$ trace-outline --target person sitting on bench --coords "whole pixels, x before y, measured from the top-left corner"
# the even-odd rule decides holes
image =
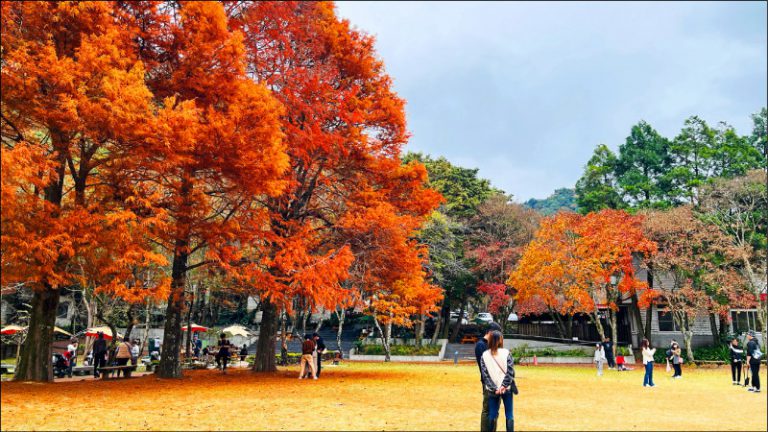
[[[116,361],[118,367],[127,366],[129,361],[131,357],[132,346],[131,346],[129,337],[125,337],[123,341],[117,346]],[[119,377],[122,370],[125,377],[130,377],[130,369],[117,369],[116,376]]]

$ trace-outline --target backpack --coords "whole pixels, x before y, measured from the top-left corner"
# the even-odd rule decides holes
[[[754,351],[751,357],[757,360],[758,360],[762,357],[762,353],[759,348],[758,346]]]

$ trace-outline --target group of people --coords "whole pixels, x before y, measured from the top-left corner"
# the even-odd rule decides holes
[[[126,366],[130,360],[132,366],[138,365],[138,359],[141,350],[140,341],[136,339],[132,340],[128,337],[126,337],[114,347],[115,352],[113,357],[115,366]],[[99,378],[102,372],[101,369],[107,366],[109,355],[109,347],[103,332],[98,332],[97,337],[93,344],[92,355],[93,373],[95,378]],[[130,377],[130,370],[127,369],[123,370],[118,369],[116,373],[118,377],[121,372]],[[70,344],[70,347],[74,345]]]
[[[299,379],[309,378],[310,376],[315,380],[319,378],[322,366],[322,355],[325,351],[326,347],[322,338],[318,333],[314,333],[311,335],[308,334],[304,336],[304,340],[302,344],[302,354],[300,362],[300,372]]]
[[[479,339],[475,346],[475,355],[480,372],[483,395],[483,402],[481,416],[481,431],[495,431],[500,410],[501,404],[504,404],[505,413],[506,431],[514,431],[513,398],[518,392],[515,380],[514,361],[513,357],[509,350],[503,348],[503,336],[501,327],[496,323],[491,322],[485,335]]]
[[[605,337],[602,343],[596,343],[593,361],[595,363],[597,370],[597,375],[602,377],[604,364],[608,365],[609,369],[615,369],[618,371],[625,371],[630,369],[626,367],[624,356],[619,352],[615,357],[613,349],[614,345],[610,337]]]
[[[734,338],[729,345],[731,363],[732,385],[741,385],[741,371],[745,368],[745,385],[750,392],[760,393],[761,389],[759,372],[762,355],[755,331],[749,331],[746,335],[747,343],[745,349],[740,348],[738,339]],[[642,340],[641,349],[645,371],[643,387],[654,387],[653,374],[654,357],[656,350],[646,338]],[[674,339],[665,353],[668,369],[670,365],[674,371],[672,378],[677,379],[682,378],[682,366],[684,362],[680,345]],[[750,376],[746,376],[748,370]]]
[[[744,368],[745,379],[744,386],[751,392],[759,393],[761,390],[761,386],[759,374],[760,364],[763,354],[761,351],[754,331],[747,332],[747,343],[744,349],[739,345],[738,339],[734,338],[731,342],[729,346],[731,364],[732,382],[733,385],[741,385],[741,372]]]

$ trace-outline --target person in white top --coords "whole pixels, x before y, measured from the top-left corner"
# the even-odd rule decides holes
[[[488,344],[489,349],[481,355],[480,366],[483,383],[486,389],[493,394],[489,399],[489,422],[495,427],[502,400],[505,408],[506,432],[514,431],[513,402],[513,393],[518,393],[514,380],[514,360],[509,350],[503,348],[503,335],[498,331],[494,331],[489,335]]]
[[[594,360],[593,360],[596,365],[597,369],[597,375],[602,377],[603,373],[603,364],[607,361],[604,349],[602,344],[598,343],[596,346],[594,356]]]
[[[138,339],[134,339],[134,340],[131,346],[131,365],[136,366],[138,362],[138,358],[140,354],[140,342]]]
[[[641,345],[642,349],[642,353],[643,363],[645,366],[645,370],[644,381],[643,386],[655,387],[655,385],[653,382],[653,371],[655,348],[651,348],[650,343],[647,339],[643,339]]]
[[[75,338],[71,338],[70,343],[67,347],[68,359],[69,360],[67,372],[69,378],[72,378],[73,368],[76,364],[77,351],[78,347],[78,340]]]

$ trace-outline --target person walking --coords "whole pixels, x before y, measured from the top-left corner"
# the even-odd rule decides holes
[[[678,379],[682,377],[682,367],[683,360],[681,347],[675,341],[670,348],[671,358],[672,365],[674,370],[673,379]]]
[[[226,337],[226,333],[221,333],[219,341],[218,340],[217,364],[221,366],[223,372],[226,373],[227,365],[231,354],[230,351],[231,343]]]
[[[70,342],[67,347],[67,356],[69,361],[67,371],[69,379],[72,378],[73,368],[76,364],[77,351],[78,347],[78,340],[74,337],[70,339]]]
[[[604,355],[609,368],[612,369],[616,366],[615,362],[614,351],[613,352],[614,347],[614,343],[612,342],[610,337],[605,337],[604,342],[602,343]]]
[[[514,431],[513,400],[513,392],[516,393],[516,387],[514,381],[514,360],[509,350],[503,348],[503,337],[501,332],[493,331],[490,335],[488,342],[489,349],[485,351],[481,357],[481,372],[483,384],[486,390],[491,393],[489,400],[489,421],[495,425],[498,417],[502,400],[505,408],[506,432]]]
[[[734,337],[729,345],[732,380],[732,385],[741,385],[741,371],[744,365],[743,360],[743,349],[740,347],[738,338]]]
[[[241,362],[245,362],[248,352],[247,346],[245,343],[241,348],[239,353]]]
[[[301,368],[300,372],[299,379],[304,379],[305,370],[308,364],[312,374],[313,379],[317,379],[315,363],[314,363],[312,354],[315,349],[315,344],[311,336],[307,334],[303,343],[302,342],[302,347]]]
[[[313,333],[313,339],[316,346],[315,350],[316,360],[316,374],[319,379],[321,372],[322,355],[326,350],[326,346],[321,336],[317,333]]]
[[[598,377],[603,375],[603,366],[606,361],[606,353],[604,349],[604,345],[599,343],[596,346],[594,356],[594,360],[593,360],[596,365]]]
[[[97,338],[94,342],[93,349],[93,353],[94,377],[99,379],[100,375],[99,369],[106,366],[107,343],[104,337],[103,332],[97,332]]]
[[[654,356],[656,349],[651,347],[650,343],[647,339],[643,339],[641,344],[642,350],[641,349],[642,354],[643,362],[645,368],[645,372],[643,384],[644,387],[654,387],[655,385],[653,382],[653,376]]]
[[[483,394],[483,398],[481,414],[481,423],[480,428],[481,432],[496,431],[496,421],[491,422],[489,419],[489,399],[493,393],[486,390],[482,377],[481,358],[484,352],[488,350],[488,343],[490,336],[493,331],[497,331],[501,332],[501,326],[494,322],[491,322],[488,327],[484,336],[478,340],[475,346],[475,354],[476,360],[481,376],[481,382]]]
[[[755,332],[750,330],[747,334],[746,357],[746,363],[751,371],[751,379],[750,381],[751,385],[748,389],[748,391],[758,393],[761,391],[760,386],[759,369],[762,356],[756,336]]]

